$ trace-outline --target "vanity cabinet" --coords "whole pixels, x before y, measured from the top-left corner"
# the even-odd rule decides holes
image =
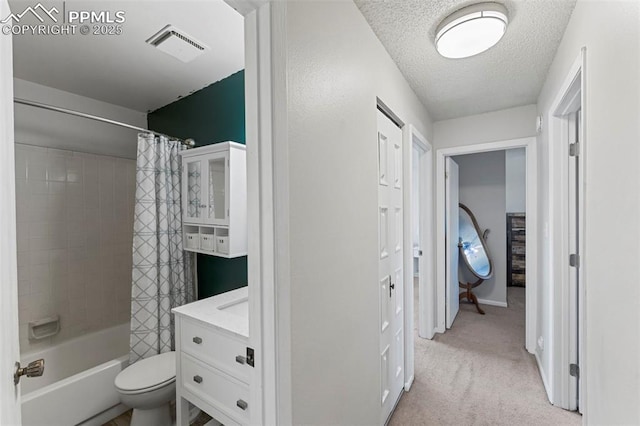
[[[182,151],[182,201],[184,250],[229,258],[247,255],[247,197],[246,150],[244,145],[233,142],[225,142]]]
[[[248,289],[244,287],[174,309],[176,336],[176,380],[177,426],[188,426],[188,402],[192,403],[224,425],[250,424],[251,419],[250,392],[254,370],[254,353],[248,342]]]

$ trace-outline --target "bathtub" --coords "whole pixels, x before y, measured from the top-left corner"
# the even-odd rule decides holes
[[[45,358],[45,371],[43,376],[38,378],[23,378],[21,385],[23,426],[41,426],[100,425],[128,409],[119,403],[119,397],[114,385],[114,380],[117,374],[128,365],[129,339],[129,323],[123,324],[82,336],[41,351],[22,354],[21,361],[23,365],[40,358]]]

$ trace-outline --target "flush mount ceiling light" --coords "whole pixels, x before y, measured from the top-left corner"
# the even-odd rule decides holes
[[[443,20],[437,28],[435,41],[438,52],[446,58],[463,58],[473,56],[487,50],[496,44],[502,37],[508,24],[507,9],[499,3],[481,3],[468,6],[453,13]]]

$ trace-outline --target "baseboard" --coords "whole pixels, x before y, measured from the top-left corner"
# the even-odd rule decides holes
[[[431,332],[425,335],[420,335],[420,333],[418,333],[418,337],[422,339],[432,340],[434,337],[437,331],[433,330]]]
[[[539,373],[545,389],[548,399],[551,404],[553,404],[552,391],[542,367],[542,364],[540,360],[537,350],[534,354],[536,361]]]
[[[390,414],[389,415],[384,424],[384,426],[388,426],[389,423],[391,418],[393,415],[404,393],[404,392],[401,391],[396,401],[395,402]]]
[[[505,302],[501,302],[490,300],[484,299],[480,299],[479,297],[478,302],[479,304],[484,305],[494,306],[507,308],[508,306],[509,305]]]
[[[405,382],[404,388],[405,392],[409,392],[410,389],[414,381],[414,375],[410,375],[412,376]]]

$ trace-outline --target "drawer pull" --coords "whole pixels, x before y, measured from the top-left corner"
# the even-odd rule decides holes
[[[249,407],[248,406],[247,402],[243,401],[244,400],[239,399],[236,404],[240,409],[245,410]]]
[[[197,375],[193,377],[194,382],[198,383],[198,384],[202,383],[203,379],[201,376]]]
[[[236,362],[243,365],[246,364],[246,358],[242,356],[239,355],[235,357]]]
[[[197,337],[193,337],[193,342],[197,344],[201,344],[202,342],[202,338],[195,336]]]

